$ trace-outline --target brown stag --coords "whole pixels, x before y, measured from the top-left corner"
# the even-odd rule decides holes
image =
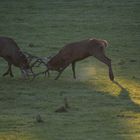
[[[105,49],[108,45],[107,41],[99,39],[91,38],[92,39],[88,39],[77,42],[71,43],[64,46],[55,56],[50,59],[47,64],[47,70],[44,72],[41,73],[45,73],[49,71],[50,70],[58,71],[59,73],[55,79],[58,79],[63,71],[67,67],[71,64],[72,64],[73,77],[76,78],[75,70],[75,66],[76,62],[86,58],[90,56],[94,56],[96,58],[100,61],[107,65],[109,69],[109,74],[110,80],[114,81],[114,77],[111,64],[111,59],[108,58],[105,54]],[[39,72],[36,76],[40,74]]]
[[[13,65],[20,68],[21,71],[24,77],[26,77],[30,74],[28,73],[31,73],[29,65],[25,55],[24,55],[20,49],[17,45],[15,41],[11,38],[7,37],[0,37],[0,57],[4,58],[8,63],[8,70],[2,75],[4,76],[8,75],[9,73],[12,78],[13,76],[12,70],[11,66]]]

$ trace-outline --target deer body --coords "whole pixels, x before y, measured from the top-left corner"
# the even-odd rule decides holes
[[[71,64],[72,64],[73,77],[76,78],[75,71],[75,64],[76,62],[86,58],[90,56],[93,56],[108,66],[109,70],[109,76],[111,80],[114,80],[114,77],[111,65],[111,58],[110,60],[107,56],[106,58],[105,52],[104,50],[107,45],[108,44],[106,40],[94,39],[95,38],[91,39],[83,40],[82,41],[71,43],[63,47],[47,64],[48,69],[45,71],[54,70],[59,72],[59,73],[56,78],[57,80],[65,68]]]
[[[22,72],[22,73],[26,74],[25,73],[27,74],[27,69],[28,71],[29,67],[27,60],[25,56],[21,51],[19,47],[18,47],[16,43],[13,39],[6,37],[0,37],[0,57],[3,57],[8,63],[8,70],[2,75],[4,76],[8,75],[9,73],[12,78],[13,76],[13,75],[11,67],[13,65],[20,68]]]

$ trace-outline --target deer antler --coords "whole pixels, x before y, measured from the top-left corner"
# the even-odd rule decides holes
[[[33,79],[31,80],[34,80],[37,76],[41,74],[45,74],[46,76],[46,73],[49,73],[49,69],[46,70],[42,72],[40,72],[38,73],[33,75]]]

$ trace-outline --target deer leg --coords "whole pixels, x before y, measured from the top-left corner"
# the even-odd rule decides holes
[[[11,65],[12,64],[8,63],[8,70],[2,75],[4,76],[8,75],[10,72],[10,76],[13,77],[12,68],[11,70]]]
[[[14,77],[13,73],[12,72],[12,65],[10,63],[9,68],[10,76],[13,77]]]
[[[64,67],[62,67],[57,71],[59,72],[55,79],[56,81],[58,79],[67,66],[69,66],[70,62],[68,61],[62,66]]]
[[[55,79],[56,81],[58,79],[64,70],[66,68],[63,69],[60,71],[59,72]]]
[[[104,55],[100,55],[99,57],[98,55],[94,57],[96,57],[96,58],[105,64],[109,67],[109,76],[111,81],[115,80],[114,79],[114,75],[112,70],[111,59],[110,59]]]
[[[75,79],[76,79],[75,68],[75,62],[73,62],[72,65],[73,77]]]
[[[9,74],[9,67],[8,70],[2,75],[5,76]]]

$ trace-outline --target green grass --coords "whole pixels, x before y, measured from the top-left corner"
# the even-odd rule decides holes
[[[109,46],[106,50],[107,55],[111,58],[116,81],[122,86],[117,85],[109,81],[107,67],[92,57],[78,63],[76,68],[78,80],[73,80],[72,75],[71,68],[66,69],[58,81],[53,80],[56,74],[52,72],[50,78],[39,77],[33,81],[20,79],[20,73],[18,68],[13,67],[15,78],[5,77],[0,77],[0,140],[140,140],[140,52],[139,34],[140,28],[140,4],[139,0],[110,0],[106,1],[102,0],[73,0],[69,1],[63,0],[29,0],[31,1],[24,0],[20,1],[16,0],[5,0],[0,2],[0,36],[9,36],[15,39],[18,44],[23,50],[39,56],[48,56],[56,53],[67,43],[92,37],[102,38],[109,41]],[[55,113],[55,110],[62,105],[64,97],[68,98],[70,109],[65,113]],[[6,70],[8,64],[0,57],[0,72],[1,76]],[[39,113],[45,122],[37,123],[35,118]],[[27,45],[31,43],[35,45],[32,48]]]

